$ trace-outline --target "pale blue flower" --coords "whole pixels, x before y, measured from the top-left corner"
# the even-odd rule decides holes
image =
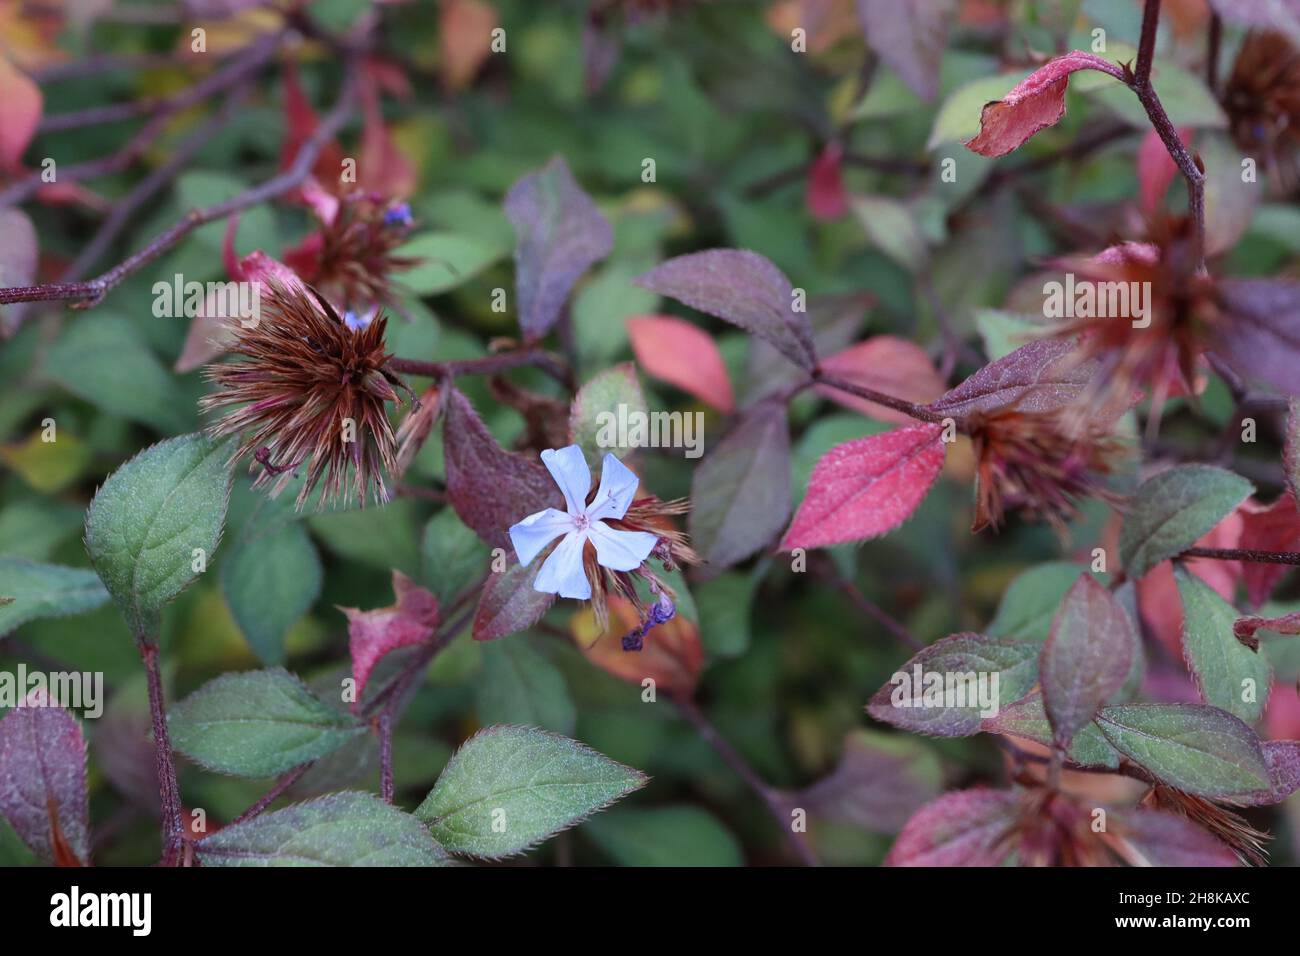
[[[614,571],[631,571],[639,567],[652,551],[658,539],[648,532],[621,530],[610,527],[605,521],[622,519],[631,504],[639,482],[635,474],[610,453],[604,456],[599,490],[590,505],[585,504],[592,478],[581,447],[573,445],[558,450],[548,449],[540,453],[543,462],[565,496],[566,512],[551,508],[526,517],[508,530],[520,564],[527,565],[550,543],[563,534],[563,538],[542,564],[534,583],[536,591],[583,600],[590,599],[592,590],[584,569],[583,552],[588,540],[594,545],[597,564]]]

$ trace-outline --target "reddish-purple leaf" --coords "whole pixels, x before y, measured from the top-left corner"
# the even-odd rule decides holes
[[[1234,636],[1245,646],[1257,651],[1259,647],[1259,640],[1255,633],[1262,629],[1285,635],[1300,635],[1300,612],[1294,612],[1279,617],[1269,618],[1258,616],[1244,616],[1235,620],[1233,627]]]
[[[1003,862],[1012,847],[1005,839],[1016,820],[1019,801],[1012,791],[973,789],[946,794],[920,808],[906,824],[885,860],[887,866],[997,866]]]
[[[1300,741],[1265,741],[1261,746],[1272,777],[1272,792],[1262,802],[1269,804],[1279,803],[1300,789]]]
[[[940,67],[946,41],[948,24],[955,14],[955,3],[950,0],[857,0],[857,11],[868,45],[916,94],[929,103],[936,99],[939,89]]]
[[[353,675],[356,682],[356,698],[359,702],[367,682],[375,666],[383,656],[399,648],[423,643],[431,638],[440,618],[438,602],[433,594],[420,587],[396,569],[391,577],[396,602],[391,606],[364,611],[354,608],[340,607],[348,618],[349,650],[353,665]]]
[[[815,219],[830,221],[843,216],[848,210],[848,197],[841,170],[843,147],[836,141],[826,146],[810,166],[805,200],[808,212]]]
[[[518,238],[515,255],[519,321],[526,340],[532,342],[544,336],[556,322],[575,283],[589,267],[610,253],[613,243],[612,229],[589,196],[577,185],[564,158],[557,156],[539,171],[526,175],[513,185],[505,199],[505,213],[514,226]]]
[[[628,319],[626,325],[636,359],[646,373],[683,390],[720,411],[730,412],[735,408],[731,384],[723,358],[712,336],[686,320],[671,316],[637,316]]]
[[[23,154],[35,133],[43,111],[43,99],[40,89],[29,77],[14,66],[4,55],[0,53],[0,170],[13,170],[19,163]]]
[[[1283,461],[1285,471],[1284,475],[1291,498],[1300,508],[1300,400],[1292,399],[1289,405],[1286,427]]]
[[[38,261],[38,240],[32,221],[18,208],[0,208],[0,287],[27,286],[35,280]],[[0,334],[8,335],[16,331],[23,313],[21,307],[8,310],[0,306]]]
[[[921,740],[859,729],[846,738],[842,759],[833,772],[805,789],[794,802],[808,810],[814,819],[827,819],[845,823],[874,833],[893,834],[899,831],[918,806],[938,796],[942,774],[936,757]]]
[[[1040,659],[1040,675],[1045,712],[1052,727],[1055,743],[1067,749],[1076,733],[1091,722],[1095,714],[1121,687],[1129,673],[1138,638],[1129,615],[1110,592],[1089,575],[1083,574],[1070,589],[1054,619]]]
[[[945,450],[939,425],[920,425],[866,437],[834,447],[815,464],[806,496],[781,544],[781,550],[820,547],[872,538],[897,528],[914,512],[929,491],[943,465]]]
[[[1087,386],[1097,368],[1095,361],[1080,361],[1075,352],[1075,341],[1066,339],[1049,338],[1034,341],[983,367],[953,389],[928,406],[930,410],[943,415],[962,416],[974,411],[987,411],[1015,404],[1024,412],[1044,412],[1064,407],[1076,401]]]
[[[796,311],[792,285],[783,273],[765,257],[747,250],[713,249],[670,259],[637,279],[636,283],[656,293],[676,299],[696,309],[723,319],[767,340],[798,366],[810,371],[817,364],[807,312]]]
[[[866,312],[874,298],[869,294],[857,293],[815,296],[808,302],[808,318],[812,331],[814,351],[819,355],[833,355],[858,339],[865,324]],[[743,405],[752,405],[763,399],[780,393],[808,379],[808,372],[790,362],[773,346],[763,339],[756,338],[750,341],[743,391]]]
[[[1242,521],[1242,529],[1236,547],[1243,549],[1269,551],[1293,551],[1300,545],[1300,517],[1295,500],[1290,494],[1283,494],[1270,505],[1264,506],[1249,498],[1237,511]],[[1264,562],[1241,562],[1242,579],[1252,606],[1257,607],[1266,601],[1279,581],[1291,570],[1289,566]]]
[[[944,392],[944,383],[924,348],[908,340],[890,335],[879,335],[854,345],[823,360],[821,366],[823,371],[869,389],[921,404],[932,401]],[[877,420],[908,425],[915,420],[901,412],[825,385],[820,385],[815,389],[826,398]]]
[[[42,860],[59,865],[84,866],[89,860],[89,820],[86,775],[86,746],[79,723],[69,712],[56,705],[45,690],[34,690],[26,698],[24,704],[9,711],[0,722],[0,810],[29,848]]]
[[[1155,130],[1150,130],[1143,138],[1137,153],[1137,171],[1141,210],[1148,216],[1153,216],[1162,205],[1169,187],[1178,174],[1178,169],[1163,141]],[[1190,138],[1190,129],[1180,128],[1176,131],[1185,144]]]
[[[556,595],[535,591],[534,582],[548,552],[543,552],[529,566],[520,566],[512,555],[506,571],[493,574],[483,588],[473,623],[473,639],[478,640],[493,640],[528,628],[542,617],[554,601]]]
[[[1002,156],[1016,149],[1038,132],[1057,123],[1065,113],[1065,95],[1070,75],[1078,70],[1089,69],[1104,72],[1122,81],[1124,75],[1122,69],[1109,61],[1090,53],[1076,50],[1050,61],[1029,75],[1002,99],[988,103],[982,108],[980,133],[964,144],[974,152],[991,157]]]
[[[549,507],[563,507],[563,499],[554,481],[538,459],[506,451],[497,443],[464,395],[453,389],[446,402],[443,428],[448,499],[461,519],[491,546],[509,548],[508,528],[523,518]]]
[[[693,476],[689,528],[694,547],[706,558],[711,572],[719,572],[769,545],[779,534],[788,519],[791,507],[791,471],[788,427],[784,403],[772,399],[747,410],[697,468]]]
[[[1300,377],[1295,374],[1300,361],[1300,280],[1279,279],[1222,279],[1216,286],[1223,316],[1212,328],[1214,349],[1242,376],[1264,382],[1287,394],[1300,394]]]
[[[1134,866],[1225,867],[1237,866],[1241,863],[1230,847],[1184,817],[1155,809],[1139,808],[1134,810],[1111,811],[1108,833],[1114,839],[1107,842],[1125,861]]]

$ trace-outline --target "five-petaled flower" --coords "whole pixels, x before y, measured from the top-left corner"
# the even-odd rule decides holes
[[[613,571],[628,572],[639,568],[654,548],[659,538],[648,532],[616,529],[605,522],[625,518],[640,480],[612,454],[604,455],[600,485],[592,502],[587,504],[592,479],[581,447],[571,445],[560,450],[548,449],[541,453],[541,459],[563,493],[567,511],[549,508],[528,516],[508,530],[520,564],[528,566],[549,543],[564,535],[537,572],[534,586],[537,591],[583,600],[592,598],[592,586],[584,567],[584,553],[589,542],[593,546],[597,565]]]

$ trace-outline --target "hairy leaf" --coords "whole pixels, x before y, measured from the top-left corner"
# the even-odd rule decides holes
[[[16,556],[0,556],[0,592],[8,600],[0,606],[0,636],[31,620],[79,614],[101,606],[109,596],[98,576],[89,570],[39,562]]]
[[[1017,796],[1010,791],[974,789],[948,793],[922,806],[905,825],[885,860],[886,866],[998,866],[1011,850],[1003,841],[1014,821],[1018,804]]]
[[[536,591],[533,584],[546,557],[540,553],[529,566],[519,566],[512,553],[505,572],[493,573],[483,587],[473,623],[473,638],[479,641],[493,640],[528,628],[542,617],[555,600],[555,594]]]
[[[241,539],[224,559],[220,574],[222,592],[240,629],[259,658],[266,664],[281,664],[285,656],[284,640],[288,631],[312,606],[320,594],[323,572],[319,556],[304,527],[298,522],[286,522],[264,533],[252,533]]]
[[[987,411],[1013,405],[1026,412],[1043,412],[1065,407],[1078,400],[1096,371],[1096,362],[1080,360],[1075,353],[1075,344],[1070,340],[1051,338],[1034,341],[985,366],[927,407],[940,415],[961,416],[976,411]]]
[[[1234,634],[1235,609],[1200,578],[1177,565],[1175,573],[1184,616],[1183,648],[1190,669],[1205,702],[1233,714],[1249,724],[1260,720],[1268,698],[1271,676],[1268,660],[1245,646]]]
[[[599,373],[580,388],[572,402],[569,423],[571,441],[582,448],[590,466],[599,465],[605,453],[612,453],[621,460],[639,447],[649,443],[649,434],[640,443],[631,431],[638,419],[647,420],[648,408],[634,365],[629,362],[620,364]],[[620,434],[620,422],[628,422],[628,434]]]
[[[1145,482],[1129,504],[1120,538],[1121,561],[1131,577],[1140,578],[1159,562],[1176,555],[1193,546],[1195,542],[1250,495],[1253,489],[1247,480],[1225,470],[1208,465],[1188,464],[1168,469]]]
[[[392,573],[392,586],[396,601],[391,606],[364,611],[354,608],[340,608],[348,618],[349,650],[353,665],[353,675],[356,682],[356,700],[360,700],[370,676],[380,659],[398,648],[424,643],[431,638],[440,619],[439,606],[436,597],[416,584],[398,570]]]
[[[86,775],[87,747],[78,721],[43,690],[35,690],[0,720],[0,811],[28,847],[45,862],[65,866],[88,865],[90,848],[88,798]]]

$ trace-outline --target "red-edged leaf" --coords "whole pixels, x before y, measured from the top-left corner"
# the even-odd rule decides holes
[[[798,366],[811,371],[816,362],[808,314],[794,311],[793,287],[784,274],[765,257],[747,250],[713,249],[670,259],[636,280],[636,284],[725,320],[767,340]]]
[[[766,401],[746,411],[724,438],[697,467],[693,476],[689,528],[693,545],[709,563],[709,571],[718,572],[746,558],[773,542],[788,518],[791,506],[791,473],[788,426],[784,402]]]
[[[945,385],[924,349],[908,340],[888,335],[880,335],[854,345],[821,361],[823,371],[861,386],[920,404],[932,401],[943,394]],[[905,414],[829,386],[820,385],[815,389],[826,398],[877,420],[909,425],[914,420]]]
[[[475,615],[472,634],[475,640],[492,640],[526,629],[539,620],[554,602],[555,594],[539,592],[534,588],[535,578],[550,550],[540,554],[528,567],[520,566],[512,555],[506,571],[493,574],[483,588]]]
[[[1129,864],[1137,866],[1225,867],[1238,866],[1240,862],[1231,848],[1184,817],[1153,809],[1139,808],[1134,810],[1112,811],[1109,831],[1116,839],[1110,844]]]
[[[56,705],[44,690],[35,690],[26,697],[23,705],[10,710],[0,722],[0,810],[18,835],[41,860],[58,865],[85,865],[89,859],[89,820],[86,775],[86,746],[79,723],[69,712]]]
[[[613,231],[590,197],[576,183],[564,159],[557,155],[544,168],[524,176],[510,188],[503,206],[518,236],[515,254],[519,322],[528,342],[544,336],[555,324],[575,283],[589,267],[609,254],[613,244]]]
[[[396,601],[391,606],[364,611],[354,608],[340,608],[348,618],[349,644],[358,701],[375,666],[384,655],[399,648],[423,643],[432,637],[440,618],[438,602],[435,596],[415,583],[399,571],[393,571],[392,585]]]
[[[1087,386],[1097,367],[1094,361],[1079,361],[1074,353],[1075,344],[1072,340],[1051,338],[1031,342],[977,371],[959,385],[928,406],[930,410],[943,415],[961,416],[974,411],[986,411],[1014,404],[1027,412],[1044,412],[1067,406],[1077,400]]]
[[[1016,149],[1038,132],[1057,123],[1065,113],[1065,95],[1070,75],[1078,70],[1089,69],[1102,71],[1118,79],[1123,80],[1123,71],[1113,63],[1090,53],[1076,50],[1050,61],[1029,75],[1002,99],[988,103],[982,108],[980,133],[964,144],[974,152],[991,157],[1002,156]]]
[[[1245,378],[1261,380],[1287,394],[1300,394],[1300,378],[1294,373],[1300,362],[1300,280],[1279,279],[1222,279],[1216,286],[1224,316],[1213,328],[1215,351]]]
[[[1016,819],[1019,800],[1012,791],[973,789],[946,794],[920,808],[907,822],[884,861],[887,866],[997,866],[1005,859],[1011,847],[1004,839]]]
[[[837,141],[827,145],[810,166],[806,197],[806,207],[811,217],[825,221],[835,220],[845,214],[849,207],[847,193],[841,171],[843,148]]]
[[[1083,573],[1067,594],[1054,620],[1040,660],[1040,675],[1045,712],[1052,727],[1055,742],[1067,749],[1075,734],[1091,722],[1095,714],[1122,686],[1129,673],[1138,638],[1129,615],[1110,592],[1089,575]]]
[[[448,499],[461,519],[491,546],[510,549],[508,528],[523,518],[549,507],[563,508],[562,494],[540,460],[507,451],[500,447],[464,395],[453,389],[446,400],[443,429]]]
[[[1259,640],[1255,633],[1261,629],[1284,635],[1300,635],[1300,612],[1293,612],[1279,617],[1245,616],[1235,619],[1233,626],[1234,636],[1245,646],[1257,651],[1259,647]]]
[[[721,354],[712,336],[686,320],[670,316],[638,316],[627,319],[626,325],[636,359],[645,372],[653,377],[678,387],[720,411],[728,413],[735,409],[731,383]]]
[[[815,464],[806,496],[781,544],[781,550],[817,547],[868,539],[895,529],[913,513],[928,492],[944,462],[945,447],[941,439],[942,429],[936,425],[921,425],[870,436],[834,447]]]
[[[953,0],[856,0],[857,11],[868,45],[916,94],[928,103],[938,95],[941,63],[947,36],[947,26],[957,9]]]
[[[23,154],[34,135],[43,111],[43,97],[36,83],[10,63],[4,56],[0,53],[0,169],[11,170],[18,166]]]
[[[1283,494],[1270,505],[1264,506],[1249,498],[1239,509],[1242,522],[1241,534],[1236,547],[1249,550],[1278,551],[1291,551],[1300,546],[1300,516],[1294,498],[1288,494]],[[1286,565],[1247,561],[1241,563],[1241,574],[1251,605],[1257,607],[1266,601],[1279,581],[1291,568]]]
[[[491,52],[492,31],[499,24],[495,8],[482,0],[443,0],[439,9],[439,67],[443,84],[452,91],[464,89],[473,79]]]
[[[1141,209],[1148,216],[1153,215],[1162,205],[1169,187],[1178,174],[1178,169],[1158,133],[1151,129],[1144,137],[1137,152],[1137,171]],[[1190,140],[1191,129],[1180,128],[1176,131],[1185,144]]]

